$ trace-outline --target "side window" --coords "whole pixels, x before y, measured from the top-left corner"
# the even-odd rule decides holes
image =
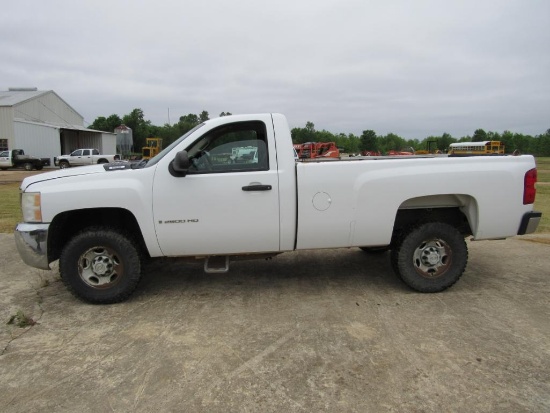
[[[76,150],[72,152],[71,155],[72,156],[82,156],[82,150]]]
[[[99,150],[95,149],[92,150],[92,155],[100,155]]]
[[[191,164],[189,174],[206,173],[218,173],[269,170],[266,125],[258,120],[249,122],[241,122],[225,125],[208,132],[192,144],[187,150]]]
[[[82,156],[89,156],[90,154],[90,150],[83,150],[83,152]]]

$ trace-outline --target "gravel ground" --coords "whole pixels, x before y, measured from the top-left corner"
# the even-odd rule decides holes
[[[95,412],[99,411],[280,412],[550,412],[550,234],[490,242],[468,242],[471,258],[463,278],[447,292],[423,295],[409,290],[391,272],[388,254],[368,255],[357,249],[312,251],[284,254],[270,261],[246,261],[234,263],[228,275],[203,275],[201,263],[161,260],[152,262],[145,270],[143,280],[128,302],[107,306],[88,305],[71,296],[60,281],[57,269],[44,272],[24,265],[17,255],[12,234],[0,234],[0,320],[0,412]],[[7,322],[18,313],[36,324],[20,328]]]

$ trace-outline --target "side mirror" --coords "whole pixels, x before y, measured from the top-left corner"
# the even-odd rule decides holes
[[[185,177],[189,169],[190,163],[187,151],[181,151],[176,153],[175,157],[169,165],[169,171],[172,176],[177,177]]]

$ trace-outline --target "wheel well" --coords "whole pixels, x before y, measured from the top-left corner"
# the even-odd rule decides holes
[[[94,208],[69,211],[58,214],[53,220],[49,227],[48,236],[48,261],[51,262],[59,259],[61,252],[66,244],[72,237],[86,228],[90,227],[105,226],[123,233],[134,241],[139,248],[142,254],[148,254],[140,228],[135,217],[130,211],[120,208]]]
[[[455,227],[465,236],[471,235],[472,231],[467,218],[463,212],[457,207],[446,207],[442,208],[430,208],[402,209],[398,210],[396,217],[392,239],[393,244],[401,233],[414,226],[429,222],[443,222]]]

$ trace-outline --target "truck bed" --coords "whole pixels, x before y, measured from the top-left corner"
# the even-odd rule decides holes
[[[297,249],[382,245],[390,243],[397,212],[403,209],[454,207],[460,208],[468,219],[475,239],[501,238],[516,235],[520,224],[519,220],[531,207],[520,204],[523,194],[523,176],[533,159],[529,156],[513,156],[454,158],[444,156],[424,155],[426,156],[370,157],[314,160],[296,163],[298,192],[298,218]]]

